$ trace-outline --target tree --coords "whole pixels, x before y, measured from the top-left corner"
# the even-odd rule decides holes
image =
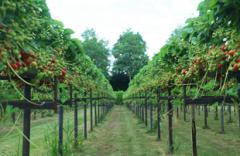
[[[132,79],[135,74],[137,74],[142,67],[147,64],[148,60],[149,60],[147,55],[146,54],[146,44],[142,37],[139,33],[135,33],[130,30],[132,29],[128,29],[127,31],[122,34],[113,48],[112,53],[115,58],[115,60],[113,66],[113,71],[112,69],[113,74],[123,73],[127,75],[130,81]]]
[[[98,39],[96,33],[94,29],[88,29],[82,34],[83,40],[83,41],[82,45],[85,52],[92,60],[96,65],[104,74],[107,78],[109,76],[108,72],[110,64],[109,57],[110,53],[109,52],[108,46],[108,42],[104,40],[101,39],[101,40]]]
[[[126,91],[128,87],[129,81],[129,79],[127,75],[123,73],[115,73],[111,76],[110,80],[110,84],[111,84],[114,91]]]

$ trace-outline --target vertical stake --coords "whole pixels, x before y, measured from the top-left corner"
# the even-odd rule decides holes
[[[169,141],[169,153],[171,153],[172,155],[174,147],[173,144],[173,130],[172,123],[173,109],[171,101],[171,92],[170,83],[168,86],[168,108],[167,106],[168,112],[168,131],[169,139],[168,137]]]
[[[22,149],[23,147],[22,156],[29,156],[30,154],[30,144],[29,142],[30,138],[30,134],[31,118],[31,113],[30,104],[27,104],[24,109],[24,113],[23,126],[23,144]],[[30,86],[26,84],[25,85],[24,92],[24,96],[29,100],[31,100],[31,86]],[[30,80],[28,79],[27,81],[29,82]]]
[[[161,116],[160,111],[161,111],[160,96],[160,88],[158,88],[157,91],[157,128],[158,136],[158,140],[161,140]]]
[[[87,139],[87,99],[86,101],[87,95],[86,97],[87,93],[85,91],[84,96],[84,138]]]
[[[149,125],[148,124],[148,117],[147,119],[148,113],[148,98],[147,100],[148,96],[147,98],[147,93],[145,90],[145,126]]]
[[[195,115],[195,104],[193,104],[192,107],[192,154],[193,156],[197,156],[197,143],[196,134],[196,130]]]
[[[64,112],[62,103],[61,102],[58,106],[59,111],[58,116],[59,128],[58,132],[59,134],[58,147],[59,155],[62,156],[63,156],[63,114]],[[61,95],[62,91],[60,88],[60,93]]]
[[[92,88],[90,91],[90,131],[93,131],[93,115],[92,102]]]
[[[74,97],[75,101],[74,99],[74,131],[75,145],[76,147],[78,144],[78,103],[76,99],[77,99],[77,94],[75,94]]]

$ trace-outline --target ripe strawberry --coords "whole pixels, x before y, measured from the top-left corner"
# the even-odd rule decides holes
[[[223,51],[225,51],[227,49],[225,44],[223,44],[220,49]]]
[[[229,52],[224,52],[225,55],[229,55]]]
[[[235,50],[231,50],[227,53],[229,54],[227,55],[234,56],[237,51]]]
[[[183,69],[181,73],[184,75],[186,75],[188,71],[187,69]]]
[[[62,69],[61,74],[62,77],[65,77],[67,73],[67,68],[63,68],[65,69]]]
[[[21,58],[24,60],[30,58],[37,58],[32,54],[28,53],[23,50],[20,50]]]
[[[217,65],[218,69],[221,69],[223,66],[224,65],[220,63]]]
[[[240,58],[239,58],[235,60],[236,63],[240,63]]]
[[[18,61],[15,63],[18,69],[21,67],[21,63]]]
[[[238,64],[236,62],[233,66],[234,73],[235,72],[237,72],[239,68]]]
[[[11,66],[14,70],[18,69],[18,66],[15,64],[11,64]]]
[[[24,62],[25,65],[28,66],[32,63],[27,59],[25,59]]]

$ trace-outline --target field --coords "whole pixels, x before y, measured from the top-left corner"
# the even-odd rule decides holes
[[[130,155],[135,156],[149,156],[166,155],[168,154],[167,137],[167,121],[166,116],[163,120],[162,127],[162,141],[157,141],[155,130],[151,131],[124,106],[115,106],[111,112],[107,116],[102,124],[91,132],[88,140],[84,140],[72,154],[72,155],[95,156],[103,156],[107,155],[116,156],[126,156]],[[203,114],[201,111],[201,115],[197,115],[197,129],[198,151],[200,156],[208,156],[209,154],[212,156],[237,156],[240,151],[239,147],[240,145],[240,136],[236,121],[229,123],[226,122],[226,131],[223,135],[219,133],[219,120],[214,120],[214,114],[210,112],[209,117],[209,123],[210,129],[203,129]],[[31,151],[31,155],[41,156],[49,154],[50,147],[46,145],[45,137],[54,137],[57,132],[54,133],[54,128],[57,124],[57,118],[55,114],[53,117],[38,118],[32,122],[31,140],[32,146]],[[1,129],[0,136],[0,151],[2,151],[1,156],[8,156],[19,155],[17,149],[21,150],[21,136],[20,123],[18,123],[15,128],[10,122],[4,123],[5,128]],[[191,127],[189,121],[185,122],[184,123],[182,115],[178,120],[175,115],[174,120],[174,146],[175,150],[173,155],[191,155]],[[67,112],[65,116],[65,123],[69,123],[69,127],[73,125],[73,112]],[[82,109],[79,118],[79,127],[81,133],[83,122]],[[156,120],[156,114],[153,112],[153,127],[155,127]],[[68,133],[72,134],[72,128]],[[67,125],[64,126],[67,130]]]

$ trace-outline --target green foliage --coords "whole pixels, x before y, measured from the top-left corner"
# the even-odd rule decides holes
[[[108,59],[110,54],[109,51],[108,46],[108,42],[101,39],[101,40],[98,39],[96,34],[95,30],[91,29],[87,29],[82,35],[83,39],[82,45],[85,52],[92,60],[95,64],[104,74],[104,75],[108,77],[109,74],[108,74],[110,63],[109,59]]]
[[[117,91],[116,93],[115,91],[116,101],[115,103],[118,105],[122,105],[123,103],[123,96],[124,92],[122,91]]]
[[[52,80],[55,76],[60,83],[67,85],[73,85],[74,89],[78,89],[80,85],[81,87],[78,91],[93,89],[97,92],[103,92],[108,95],[113,94],[111,86],[106,78],[84,52],[83,45],[79,40],[71,37],[73,33],[72,29],[65,28],[61,22],[53,19],[51,17],[45,0],[30,0],[26,1],[20,0],[2,0],[0,3],[0,76],[11,76],[18,77],[21,79],[10,83],[15,87],[9,87],[8,82],[1,82],[0,87],[1,93],[0,97],[5,100],[16,99],[22,98],[22,87],[24,83],[21,77],[28,74],[36,74],[36,77],[31,82],[34,87],[51,88],[52,84],[47,80]],[[107,61],[108,51],[106,42],[102,41],[97,41],[97,49],[104,53],[104,57]],[[68,95],[64,93],[62,97],[63,101],[67,99]],[[34,94],[33,99],[39,99],[41,96]],[[9,94],[9,92],[13,92],[13,94]],[[104,58],[99,57],[100,60]],[[52,98],[50,95],[48,98]]]
[[[148,56],[146,54],[146,44],[142,37],[139,33],[135,33],[128,29],[127,31],[122,34],[113,48],[112,53],[116,60],[115,61],[113,67],[113,73],[122,73],[127,74],[130,80],[136,75],[143,66],[147,64],[148,60]]]

